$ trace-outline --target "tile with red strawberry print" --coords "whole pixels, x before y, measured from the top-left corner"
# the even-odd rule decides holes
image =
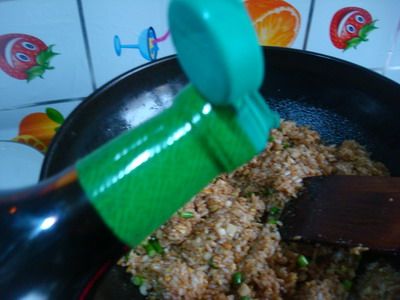
[[[100,86],[117,76],[133,68],[175,53],[168,27],[167,12],[169,0],[134,1],[130,0],[99,0],[95,1],[82,1],[83,11],[89,42],[90,54],[92,59],[96,86]]]
[[[48,70],[54,69],[54,67],[50,66],[50,61],[57,53],[52,50],[54,45],[47,46],[43,41],[36,37],[30,35],[13,33],[13,34],[0,35],[0,69],[10,76],[17,79],[30,81],[38,77],[43,78],[44,73]]]
[[[85,97],[93,91],[92,77],[90,73],[80,20],[78,6],[76,1],[60,0],[56,1],[48,0],[20,0],[16,1],[0,1],[0,89],[2,93],[0,100],[0,108],[17,107],[42,101]]]
[[[320,0],[316,0],[306,49],[312,51],[322,53],[333,56],[356,63],[369,68],[383,68],[387,62],[388,57],[396,31],[399,16],[400,6],[400,1],[396,0],[384,0],[380,1],[370,0],[338,0],[332,1]]]

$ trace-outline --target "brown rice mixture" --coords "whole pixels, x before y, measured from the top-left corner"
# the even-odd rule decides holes
[[[242,299],[347,299],[350,289],[359,291],[357,299],[396,299],[389,296],[400,291],[399,274],[386,265],[380,266],[378,274],[388,282],[384,285],[367,272],[356,285],[355,274],[360,258],[359,252],[343,249],[335,249],[318,245],[306,245],[298,243],[285,243],[280,239],[278,217],[280,209],[302,189],[302,178],[310,176],[336,174],[385,176],[389,174],[383,164],[371,161],[365,149],[354,141],[346,141],[337,146],[328,146],[323,144],[318,133],[305,127],[300,127],[292,122],[284,121],[279,129],[273,130],[267,149],[257,157],[231,174],[226,174],[217,178],[158,230],[154,234],[151,240],[133,250],[119,262],[132,274],[132,280],[149,299]],[[386,298],[381,298],[382,289],[367,289],[362,285],[366,282],[371,286],[378,285],[385,288]],[[148,245],[154,242],[156,251],[149,251]]]

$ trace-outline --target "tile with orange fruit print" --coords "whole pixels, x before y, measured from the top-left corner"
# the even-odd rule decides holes
[[[59,103],[54,103],[50,105],[39,105],[30,107],[8,110],[0,110],[0,141],[12,141],[30,146],[44,154],[47,150],[53,138],[60,127],[63,123],[65,118],[81,103],[82,99],[70,99],[72,100]]]
[[[27,115],[20,121],[18,129],[18,135],[11,140],[22,143],[30,146],[34,148],[43,153],[47,151],[49,145],[56,132],[64,121],[64,117],[58,110],[49,107],[45,109],[45,112],[38,112],[32,113]]]
[[[245,0],[244,2],[246,7],[253,22],[254,27],[261,45],[268,46],[290,47],[297,48],[303,48],[305,29],[310,7],[310,1],[301,1],[267,0]]]
[[[41,104],[8,110],[0,109],[0,164],[2,167],[0,170],[0,189],[17,188],[30,184],[36,183],[39,178],[40,169],[45,155],[60,126],[64,123],[64,119],[81,103],[83,99],[71,99],[49,104]]]

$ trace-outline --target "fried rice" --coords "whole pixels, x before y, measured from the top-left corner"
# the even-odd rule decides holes
[[[372,161],[364,148],[355,141],[348,140],[337,146],[323,144],[318,133],[306,127],[297,126],[294,122],[283,121],[279,129],[273,130],[266,150],[250,162],[232,173],[219,176],[188,203],[146,241],[119,261],[132,276],[132,280],[149,299],[290,299],[346,299],[353,290],[355,299],[393,299],[400,290],[400,274],[386,264],[372,265],[364,275],[356,277],[356,272],[361,256],[360,251],[322,246],[282,242],[279,232],[279,213],[286,203],[298,195],[303,186],[302,179],[311,176],[336,174],[357,175],[388,176],[388,171],[382,163]],[[365,288],[378,285],[382,288]],[[149,251],[149,245],[153,245],[152,249],[157,251]],[[377,272],[381,281],[374,276]]]

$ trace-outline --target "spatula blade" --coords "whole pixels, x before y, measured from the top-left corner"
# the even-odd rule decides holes
[[[400,179],[395,177],[347,176],[322,176],[320,177],[312,177],[304,179],[305,189],[301,196],[287,205],[282,214],[281,219],[283,225],[280,230],[283,240],[301,240],[306,242],[325,243],[351,247],[361,246],[380,252],[400,252]]]

